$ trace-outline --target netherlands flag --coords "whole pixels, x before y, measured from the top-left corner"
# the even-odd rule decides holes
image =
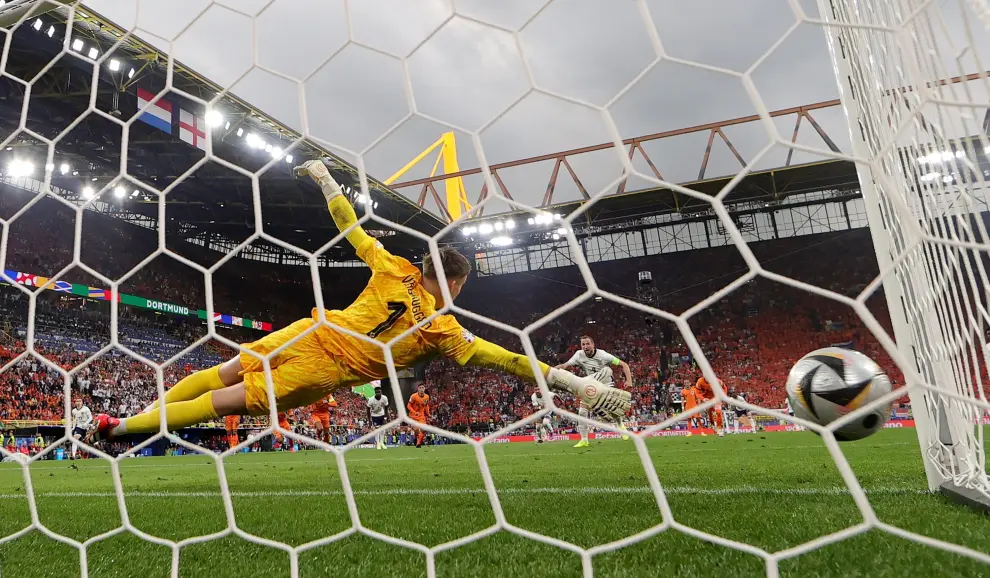
[[[164,132],[172,134],[172,103],[164,99],[161,99],[150,105],[139,117],[140,120]],[[138,109],[142,108],[154,99],[155,95],[139,87],[137,91]]]

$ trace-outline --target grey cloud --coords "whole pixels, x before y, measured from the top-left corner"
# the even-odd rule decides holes
[[[353,39],[406,60],[407,79],[399,62],[355,45],[345,49],[305,85],[305,100],[312,134],[347,149],[368,146],[406,113],[406,81],[411,86],[418,110],[441,121],[412,116],[364,155],[366,167],[374,177],[385,179],[455,124],[473,131],[501,115],[479,138],[490,163],[611,141],[606,124],[598,114],[548,94],[530,93],[512,107],[531,88],[522,63],[526,57],[540,87],[601,105],[654,60],[645,25],[655,25],[666,54],[742,72],[751,66],[797,21],[787,0],[647,0],[653,21],[645,23],[632,0],[458,0],[458,14],[435,30],[450,14],[449,0],[422,0],[413,8],[404,0],[351,1],[350,25]],[[754,114],[758,109],[737,78],[663,60],[606,111],[624,138]],[[258,64],[301,80],[349,40],[343,0],[277,0],[257,17]],[[823,30],[819,24],[803,22],[751,74],[764,107],[774,110],[834,99],[838,93]],[[215,4],[175,42],[175,57],[222,85],[232,82],[251,64],[251,21]],[[141,0],[136,22],[134,3],[115,0],[92,0],[92,8],[126,26],[139,25],[138,34],[162,49],[207,6],[208,0],[183,0],[181,11],[169,0]],[[972,49],[961,50],[968,40],[957,1],[931,6],[945,17],[934,26],[945,61],[939,64],[946,77],[976,71],[978,54],[986,67],[990,36],[975,24]],[[256,69],[231,90],[294,128],[301,127],[298,86]],[[667,180],[686,181],[696,179],[709,134],[698,132],[643,145]],[[553,161],[499,172],[517,200],[533,205],[542,202]],[[617,156],[615,151],[578,156],[570,161],[585,186],[594,193],[621,173]],[[771,139],[762,123],[729,127],[724,131],[748,163]],[[848,150],[848,131],[840,108],[815,111],[814,117],[843,150]],[[706,176],[734,174],[740,163],[717,138]],[[978,129],[982,111],[942,106],[941,115],[958,131]],[[975,82],[950,89],[959,101],[987,102],[986,85]],[[461,167],[475,167],[479,158],[468,135],[458,133]],[[779,146],[753,165],[769,169],[784,162],[788,149]],[[264,5],[261,0],[224,0],[222,4],[253,15]],[[553,200],[577,199],[580,194],[569,178],[562,178]],[[805,122],[797,142],[826,151],[824,143]],[[794,116],[773,120],[781,139],[790,141]],[[472,201],[482,187],[480,177],[465,179]],[[799,1],[809,18],[818,17],[816,0]],[[792,163],[821,159],[813,153],[794,152]],[[403,178],[419,178],[430,172],[426,162]],[[485,24],[516,30],[540,12],[517,36]],[[647,175],[650,170],[638,155],[633,166]],[[642,179],[631,179],[629,189],[651,184]],[[895,70],[882,82],[896,83]],[[419,190],[404,190],[414,200]]]

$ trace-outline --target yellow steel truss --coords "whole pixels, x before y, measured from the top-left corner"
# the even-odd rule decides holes
[[[442,160],[443,164],[443,174],[455,174],[460,171],[457,156],[455,133],[447,132],[442,134],[438,140],[424,150],[403,167],[383,182],[387,185],[391,185],[412,168],[433,152],[440,148],[429,177],[435,177]],[[457,219],[465,212],[469,211],[472,207],[467,198],[466,190],[462,178],[458,176],[450,178],[444,180],[446,197],[446,209],[451,219]]]

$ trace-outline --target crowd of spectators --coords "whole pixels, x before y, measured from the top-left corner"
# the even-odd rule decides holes
[[[848,306],[788,284],[757,276],[701,307],[694,307],[739,279],[749,270],[733,246],[591,264],[602,297],[591,295],[575,267],[472,278],[458,302],[460,306],[520,329],[536,324],[527,334],[539,358],[553,365],[566,361],[578,346],[580,335],[591,335],[599,346],[631,364],[633,384],[617,383],[634,391],[634,420],[653,422],[667,417],[666,393],[701,376],[689,340],[667,321],[612,299],[612,295],[648,304],[674,314],[692,311],[687,323],[718,378],[752,402],[769,408],[782,408],[786,375],[794,361],[812,349],[839,344],[862,351],[876,360],[898,386],[904,382],[901,373],[857,314]],[[66,410],[65,390],[81,397],[94,411],[133,416],[157,397],[156,370],[126,354],[129,350],[157,363],[169,361],[161,375],[166,388],[191,371],[221,362],[236,352],[215,340],[184,351],[207,332],[202,320],[118,306],[117,346],[101,351],[112,343],[109,302],[45,291],[36,298],[33,333],[36,354],[10,363],[26,349],[29,298],[15,287],[0,287],[0,363],[7,367],[0,375],[0,420],[59,421]],[[425,371],[436,425],[462,431],[501,428],[532,413],[530,398],[535,386],[512,377],[436,359]],[[866,230],[751,244],[751,248],[766,270],[837,293],[856,296],[879,272]],[[308,268],[272,266],[233,258],[212,279],[215,309],[273,323],[276,328],[309,313],[313,300]],[[58,273],[71,261],[75,213],[52,201],[35,206],[11,224],[5,268],[47,276]],[[80,251],[83,262],[113,279],[123,274],[156,249],[157,233],[104,216],[85,214]],[[121,291],[198,308],[205,302],[203,278],[175,259],[159,256],[121,284]],[[363,269],[333,269],[331,283],[324,283],[324,300],[330,307],[347,305],[369,278]],[[366,411],[360,395],[338,391],[334,423],[350,433],[365,428]],[[461,323],[481,337],[517,351],[523,350],[519,336],[464,318]],[[172,250],[199,263],[210,265],[222,255],[181,241]],[[891,332],[886,303],[880,291],[866,302],[881,326]],[[217,326],[218,332],[236,342],[251,341],[263,335],[257,330]],[[65,274],[65,281],[104,285],[78,268]],[[18,208],[0,194],[0,216],[7,217]],[[67,380],[43,360],[67,370],[85,364]],[[653,282],[647,285],[637,281],[637,272],[651,271]],[[560,309],[584,295],[579,306]],[[305,420],[305,409],[295,417]]]

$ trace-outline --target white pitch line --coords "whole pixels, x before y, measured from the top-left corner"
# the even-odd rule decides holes
[[[748,495],[767,495],[840,496],[849,494],[848,488],[840,486],[813,488],[761,488],[752,486],[721,488],[669,487],[663,489],[667,495],[701,495],[705,496]],[[500,495],[515,494],[649,494],[653,491],[648,487],[555,487],[505,488],[497,490]],[[485,494],[484,489],[466,488],[395,488],[379,490],[354,490],[354,494],[360,496],[429,496],[434,497]],[[231,497],[334,497],[343,496],[345,492],[338,490],[305,491],[283,490],[282,491],[230,492]],[[125,497],[138,498],[216,498],[221,496],[220,492],[139,492],[125,492]],[[41,492],[34,495],[44,498],[108,498],[117,496],[112,492]],[[881,495],[920,495],[930,493],[923,489],[889,487],[878,487],[866,490],[866,494]],[[25,499],[24,494],[0,493],[0,500]]]
[[[348,452],[346,459],[348,464],[355,464],[369,462],[392,462],[436,459],[440,456],[431,454],[397,457],[364,457],[366,448],[357,448]],[[183,463],[182,458],[206,457],[190,455],[181,457],[175,462],[162,462],[150,464],[135,463],[131,460],[126,460],[120,464],[119,468],[217,467],[212,460],[206,463]],[[663,454],[672,453],[691,453],[717,451],[723,451],[727,448],[714,444],[710,447],[700,448],[662,448],[652,449],[656,460],[661,459]],[[557,456],[566,456],[567,452],[528,452],[515,454],[500,454],[489,455],[488,459],[524,459],[532,457]],[[287,459],[285,460],[264,460],[244,462],[251,465],[293,465],[303,463],[332,463],[328,460],[300,459]],[[754,447],[744,447],[743,451],[771,451],[813,449],[824,449],[823,444],[809,445]],[[66,462],[37,461],[31,464],[32,470],[63,469]],[[870,445],[870,449],[895,446],[914,445],[914,442],[892,442]],[[13,468],[6,469],[0,468],[0,473],[11,471],[20,475],[20,468]],[[257,456],[256,452],[249,454],[236,454],[237,460],[248,456]],[[79,463],[87,467],[99,467],[91,464],[91,459]],[[225,462],[228,467],[239,462]],[[603,455],[622,455],[611,452]],[[504,447],[492,444],[488,447]],[[317,450],[304,450],[309,453]]]

